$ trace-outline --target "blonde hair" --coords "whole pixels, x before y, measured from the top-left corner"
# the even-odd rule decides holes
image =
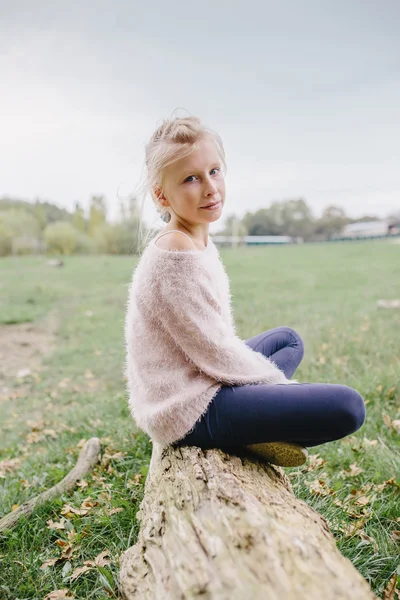
[[[169,222],[171,217],[167,207],[161,205],[154,192],[155,187],[162,188],[165,168],[188,155],[196,149],[199,142],[206,138],[211,139],[214,143],[223,166],[224,174],[227,170],[224,147],[220,136],[214,131],[205,126],[197,116],[184,117],[176,117],[169,119],[164,119],[154,132],[145,148],[145,165],[146,171],[145,180],[140,189],[143,196],[140,213],[139,226],[139,246],[142,250],[148,239],[154,233],[151,229],[141,245],[143,206],[148,191],[163,222]]]

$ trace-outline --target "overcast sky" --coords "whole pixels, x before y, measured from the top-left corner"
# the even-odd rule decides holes
[[[111,218],[118,216],[119,196],[127,196],[139,180],[144,160],[144,147],[157,124],[179,107],[198,116],[223,137],[228,166],[226,203],[221,221],[210,228],[212,234],[232,211],[241,216],[247,211],[268,206],[272,201],[304,197],[317,217],[328,203],[342,206],[352,218],[368,213],[383,217],[400,207],[400,0],[263,0],[139,1],[12,0],[0,0],[0,194],[31,200],[38,198],[72,209],[77,201],[86,207],[92,194],[105,194]],[[145,218],[149,223],[157,215],[148,197]]]

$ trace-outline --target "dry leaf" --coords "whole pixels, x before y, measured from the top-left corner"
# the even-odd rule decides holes
[[[383,591],[382,596],[382,600],[394,600],[394,594],[396,590],[397,574],[398,573],[394,573],[392,577],[390,579],[386,587]]]
[[[76,552],[80,549],[81,545],[79,545],[73,546],[71,542],[66,542],[63,540],[57,540],[56,542],[59,546],[64,548],[64,549],[61,554],[60,557],[64,559],[68,559],[71,558],[72,554]],[[62,544],[58,542],[63,542]]]
[[[76,432],[76,428],[67,425],[61,422],[57,421],[57,426],[61,429],[63,429],[72,433],[74,433]]]
[[[108,491],[103,491],[100,493],[100,497],[107,503],[110,503],[112,499],[112,496],[110,492]]]
[[[43,600],[60,600],[66,598],[73,598],[75,597],[72,593],[68,588],[64,588],[59,590],[55,590],[46,595]]]
[[[68,387],[70,383],[70,378],[66,377],[67,378],[64,378],[59,382],[58,387],[63,389]]]
[[[379,548],[377,543],[375,539],[372,537],[367,535],[364,531],[365,530],[360,530],[358,533],[359,537],[365,541],[372,544],[374,549],[374,552],[377,553],[379,552]]]
[[[311,492],[318,495],[325,496],[330,494],[332,490],[330,490],[326,483],[323,479],[318,479],[308,485]]]
[[[359,531],[360,531],[364,524],[364,520],[362,519],[353,523],[345,524],[344,526],[339,528],[339,530],[343,532],[345,536],[345,537],[349,537],[353,535],[358,534],[359,536]]]
[[[363,440],[363,444],[366,446],[371,446],[375,447],[377,445],[378,441],[379,440],[373,439],[375,440],[370,440],[366,437],[364,437]]]
[[[30,428],[31,426],[32,431],[38,431],[44,428],[45,424],[45,422],[41,419],[35,421],[33,420],[27,420],[26,423]]]
[[[11,459],[5,459],[1,461],[0,462],[0,476],[4,476],[5,477],[6,472],[12,472],[19,466],[21,462],[21,458],[15,458]]]
[[[378,491],[382,491],[387,485],[393,485],[399,488],[400,487],[395,480],[395,479],[393,476],[392,478],[386,481],[381,484],[378,484],[374,486],[374,489]]]
[[[24,479],[22,479],[20,480],[22,484],[26,489],[33,486],[34,485],[32,481],[32,483],[30,483]]]
[[[399,543],[400,541],[400,530],[394,530],[391,535],[392,540],[396,543]]]
[[[97,555],[95,559],[94,560],[95,565],[98,566],[103,567],[107,565],[111,562],[109,558],[105,558],[110,556],[110,552],[109,550],[105,550],[98,555]],[[87,564],[86,561],[85,564]]]
[[[122,512],[125,509],[121,507],[117,508],[110,509],[104,508],[105,513],[109,516],[110,516],[116,513]]]
[[[131,478],[133,479],[128,480],[126,484],[127,489],[131,489],[141,484],[143,477],[141,474],[136,474]],[[297,476],[297,472],[293,472],[288,475],[290,476]],[[314,467],[308,466],[306,470],[310,472],[313,468]]]
[[[52,437],[53,439],[57,439],[58,435],[57,434],[53,429],[44,429],[43,432],[44,435],[47,436],[45,435]]]
[[[59,557],[55,558],[52,558],[47,560],[42,564],[40,568],[44,570],[50,566],[55,566],[53,565],[60,561],[63,560]]]
[[[82,516],[87,514],[88,513],[88,509],[77,509],[73,507],[72,508],[69,504],[65,504],[60,513],[68,517],[72,517],[76,515]]]
[[[81,509],[89,509],[100,505],[100,503],[96,501],[92,501],[91,497],[90,496],[83,500],[83,501],[81,505]]]
[[[82,489],[86,489],[84,488],[88,487],[88,482],[85,480],[81,480],[79,481],[78,481],[76,485]]]
[[[51,519],[50,519],[45,523],[47,524],[49,529],[60,530],[65,530],[66,528],[65,524],[67,519],[63,518],[58,522],[55,522]]]
[[[86,566],[76,568],[71,575],[70,580],[73,581],[79,577],[82,574],[92,569],[93,567],[84,565]]]
[[[395,429],[395,428],[392,421],[391,417],[385,412],[383,412],[382,415],[384,422],[387,427]]]
[[[344,473],[348,476],[356,476],[365,470],[359,467],[358,467],[356,463],[354,463],[350,465],[350,469],[349,470],[345,470]]]
[[[360,496],[355,502],[355,503],[360,505],[363,506],[369,503],[370,502],[370,498],[367,496]]]
[[[37,432],[34,431],[27,434],[26,439],[27,443],[30,444],[36,443],[42,440],[42,436],[37,433]]]

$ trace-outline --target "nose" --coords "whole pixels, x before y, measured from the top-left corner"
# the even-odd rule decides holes
[[[207,196],[212,195],[214,195],[218,190],[218,189],[215,183],[211,178],[207,178],[206,181],[205,185],[206,193]]]

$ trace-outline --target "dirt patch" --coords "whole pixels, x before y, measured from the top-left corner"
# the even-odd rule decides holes
[[[24,377],[39,370],[43,357],[49,355],[54,351],[56,339],[56,333],[58,326],[58,319],[54,312],[47,315],[44,319],[31,323],[26,323],[7,325],[0,325],[0,401],[10,396],[10,384],[15,385],[15,380],[22,382]]]

